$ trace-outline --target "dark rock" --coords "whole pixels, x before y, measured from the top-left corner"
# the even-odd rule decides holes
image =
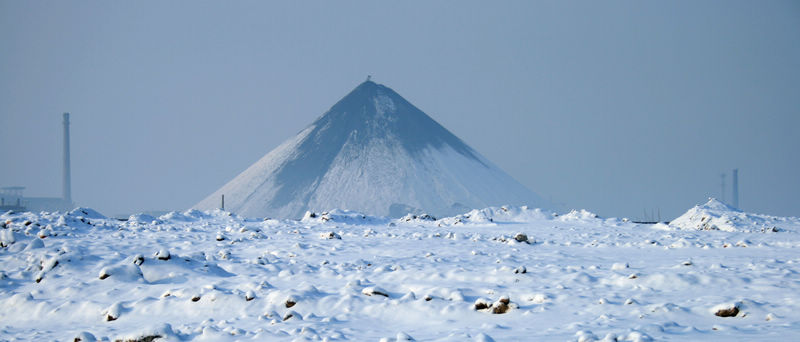
[[[156,254],[156,258],[159,260],[169,260],[171,257],[171,255],[169,251],[165,249],[160,249]]]
[[[736,306],[732,306],[734,307],[723,309],[721,309],[716,312],[715,315],[721,317],[733,317],[737,316],[739,312],[739,308]]]
[[[149,336],[144,336],[134,339],[119,340],[115,340],[115,342],[153,342],[157,339],[162,338],[162,336],[158,335],[147,335]]]
[[[475,303],[474,308],[476,311],[483,310],[491,308],[491,305],[484,302],[477,302],[479,303]]]
[[[342,239],[340,235],[334,232],[329,232],[321,234],[321,237],[325,239],[336,239],[340,240]]]
[[[509,309],[509,305],[507,303],[501,302],[496,303],[498,304],[493,305],[492,309],[492,313],[495,314],[502,314],[506,313]]]
[[[139,255],[134,256],[133,262],[135,265],[139,265],[139,266],[143,264],[145,259],[143,255],[139,254]]]

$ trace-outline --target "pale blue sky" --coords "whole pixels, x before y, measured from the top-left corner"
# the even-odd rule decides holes
[[[586,208],[605,216],[641,218],[643,211],[660,209],[663,219],[671,219],[709,196],[720,196],[720,173],[740,168],[740,205],[745,210],[780,215],[800,216],[800,3],[795,1],[561,2],[374,1],[272,2],[106,2],[0,1],[0,186],[24,185],[29,196],[60,196],[61,112],[72,112],[73,199],[109,215],[147,210],[185,209],[196,203],[318,117],[371,73],[376,82],[389,86],[540,195],[576,208]]]

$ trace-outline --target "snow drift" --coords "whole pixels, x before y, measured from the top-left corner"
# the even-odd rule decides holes
[[[689,229],[664,230],[656,226],[600,217],[584,210],[558,216],[535,209],[508,206],[486,208],[436,220],[424,215],[390,219],[341,210],[306,215],[304,220],[252,219],[218,210],[173,212],[157,217],[134,214],[130,220],[111,219],[86,207],[62,213],[0,212],[0,340],[165,341],[522,341],[800,340],[799,223],[788,218],[777,233],[712,231]],[[732,211],[713,202],[706,210]]]
[[[792,217],[778,217],[766,215],[747,213],[726,204],[711,197],[705,204],[695,206],[682,215],[670,222],[669,226],[681,229],[710,230],[719,230],[731,232],[777,232],[789,226],[796,226],[800,223],[800,219]]]

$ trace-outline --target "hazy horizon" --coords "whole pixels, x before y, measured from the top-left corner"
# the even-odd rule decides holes
[[[800,4],[791,1],[747,2],[508,2],[486,6],[479,2],[422,2],[380,3],[356,1],[276,4],[256,2],[88,2],[72,3],[0,1],[0,76],[0,161],[0,186],[26,186],[26,196],[61,196],[61,114],[71,112],[72,194],[75,203],[111,215],[153,210],[182,210],[194,205],[320,116],[368,76],[394,90],[534,192],[569,208],[583,208],[604,216],[642,218],[644,212],[661,212],[661,219],[671,219],[710,197],[721,197],[720,173],[727,173],[726,201],[730,201],[731,169],[739,168],[740,206],[745,211],[786,216],[800,216],[800,152],[800,95]]]

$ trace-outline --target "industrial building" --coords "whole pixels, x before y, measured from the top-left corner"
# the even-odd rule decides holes
[[[71,197],[71,181],[69,124],[69,113],[63,113],[63,160],[62,197],[25,197],[23,193],[25,187],[21,186],[10,186],[0,188],[0,212],[10,211],[30,211],[34,212],[43,211],[67,211],[74,208],[74,204]]]

